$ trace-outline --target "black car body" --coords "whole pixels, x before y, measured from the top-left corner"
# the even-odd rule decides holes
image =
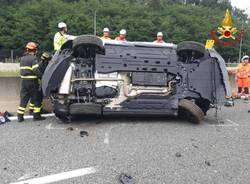
[[[214,49],[205,49],[203,44],[195,42],[183,42],[178,45],[170,44],[158,44],[146,42],[133,42],[103,41],[97,37],[91,36],[79,36],[75,40],[66,42],[58,53],[56,53],[46,70],[42,81],[44,96],[50,96],[54,105],[54,111],[57,116],[63,120],[75,115],[111,115],[115,114],[120,115],[184,115],[195,122],[200,122],[210,107],[224,104],[226,96],[229,96],[230,92],[228,77],[224,60]]]

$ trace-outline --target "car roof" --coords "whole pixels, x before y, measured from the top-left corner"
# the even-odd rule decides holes
[[[166,48],[176,48],[177,46],[176,44],[170,43],[161,43],[145,42],[139,42],[135,41],[135,42],[128,41],[124,41],[108,40],[102,40],[103,42],[104,47],[106,45],[113,45],[126,46],[130,47],[129,46],[133,47],[137,46],[138,47],[158,47],[163,48],[161,47]]]

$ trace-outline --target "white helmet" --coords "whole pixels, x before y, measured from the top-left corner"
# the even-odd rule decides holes
[[[158,32],[157,34],[157,38],[159,36],[163,36],[163,33],[162,32]]]
[[[60,22],[59,24],[58,22],[58,27],[59,29],[67,27],[66,23],[62,22]]]
[[[242,61],[246,59],[249,59],[249,57],[250,56],[246,55],[242,57]]]
[[[126,31],[127,30],[124,29],[120,30],[120,35],[126,35]]]
[[[105,28],[104,27],[103,32],[109,32],[109,28]]]

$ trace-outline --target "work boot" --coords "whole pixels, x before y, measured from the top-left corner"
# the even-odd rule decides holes
[[[50,112],[45,110],[45,109],[42,108],[40,113],[43,114],[49,114]]]
[[[24,118],[22,114],[18,114],[17,116],[19,124],[20,123],[24,121]]]
[[[40,113],[33,113],[33,120],[36,121],[42,121],[46,119],[45,117],[42,117]]]

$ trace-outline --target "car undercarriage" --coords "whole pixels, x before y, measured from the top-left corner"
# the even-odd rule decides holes
[[[224,59],[214,50],[208,50],[200,43],[189,41],[181,43],[177,45],[171,44],[156,44],[145,42],[131,42],[103,41],[97,37],[93,36],[79,36],[75,40],[66,42],[60,51],[56,53],[46,70],[42,82],[44,95],[50,97],[53,104],[55,115],[64,121],[75,115],[101,115],[150,116],[158,116],[167,115],[182,116],[198,124],[212,105],[215,107],[224,103],[226,97],[230,92]]]

